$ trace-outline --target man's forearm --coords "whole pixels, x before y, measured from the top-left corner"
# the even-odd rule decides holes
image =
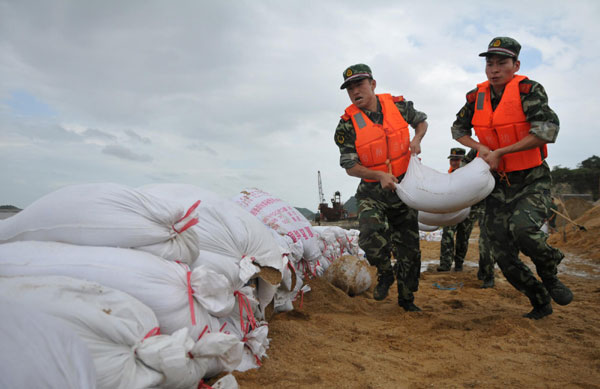
[[[503,156],[507,154],[523,151],[544,146],[548,142],[532,134],[526,135],[526,137],[511,145],[497,149],[496,152]]]
[[[386,174],[383,172],[369,169],[365,167],[360,164],[355,164],[352,168],[346,169],[347,174],[351,176],[356,177],[363,179],[366,179],[379,181],[382,174]]]

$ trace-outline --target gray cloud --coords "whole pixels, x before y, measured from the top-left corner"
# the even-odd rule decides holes
[[[134,131],[129,129],[125,130],[124,131],[126,135],[127,135],[133,140],[140,143],[146,144],[150,144],[152,143],[150,139],[150,138],[141,136]]]
[[[84,138],[89,139],[96,139],[110,141],[116,141],[117,137],[113,135],[100,130],[94,129],[87,129],[80,135]]]
[[[126,147],[119,145],[107,145],[102,149],[102,153],[109,155],[115,156],[122,159],[140,162],[149,162],[153,160],[151,156],[143,154],[139,154],[134,152],[130,149]]]

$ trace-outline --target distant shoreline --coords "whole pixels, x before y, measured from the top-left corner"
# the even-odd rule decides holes
[[[22,210],[19,209],[0,209],[0,220],[2,220],[10,217],[16,214]]]

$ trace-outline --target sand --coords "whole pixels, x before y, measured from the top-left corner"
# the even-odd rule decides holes
[[[436,273],[435,267],[439,258],[439,242],[421,242],[423,262],[430,265],[422,275],[415,303],[424,310],[419,313],[406,313],[397,305],[395,284],[386,300],[379,302],[372,300],[372,286],[366,293],[351,297],[322,278],[309,281],[313,290],[305,295],[302,306],[296,301],[294,311],[275,315],[269,321],[270,348],[261,368],[234,374],[241,388],[546,388],[600,388],[600,249],[597,242],[600,238],[600,209],[596,207],[579,218],[590,226],[584,237],[578,236],[583,231],[568,231],[566,243],[561,230],[549,239],[557,241],[567,255],[560,267],[560,277],[573,291],[575,298],[569,306],[553,304],[554,314],[536,322],[521,316],[531,309],[526,297],[513,288],[496,268],[496,288],[482,290],[476,277],[477,245],[475,228],[463,272]]]

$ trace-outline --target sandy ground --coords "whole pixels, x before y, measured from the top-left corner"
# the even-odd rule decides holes
[[[531,309],[526,297],[513,288],[496,268],[496,287],[492,289],[479,289],[481,282],[477,280],[477,227],[474,231],[463,272],[436,273],[440,243],[421,241],[423,263],[427,268],[422,275],[415,303],[424,310],[419,313],[405,313],[396,303],[397,292],[394,284],[389,297],[380,303],[372,300],[372,289],[359,296],[350,297],[321,278],[310,280],[312,291],[305,295],[302,305],[297,300],[294,311],[276,315],[269,320],[270,348],[261,368],[234,374],[241,388],[546,388],[600,388],[600,222],[600,208],[596,207],[598,215],[589,218],[587,231],[569,229],[557,232],[550,239],[568,255],[560,266],[560,278],[574,291],[574,301],[568,306],[553,304],[554,314],[536,322],[521,316]]]

